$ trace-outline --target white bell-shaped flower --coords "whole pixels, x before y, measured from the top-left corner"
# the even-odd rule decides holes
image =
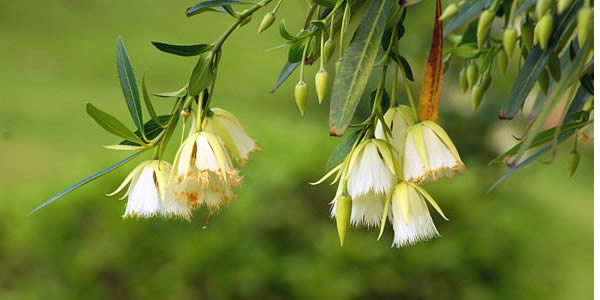
[[[408,128],[405,141],[400,147],[403,164],[403,176],[405,180],[415,182],[421,182],[427,180],[434,181],[442,177],[453,175],[457,171],[464,169],[464,165],[456,148],[444,130],[438,125],[431,121],[423,121]]]
[[[385,123],[391,132],[386,133],[380,121],[378,121],[375,131],[375,137],[379,139],[387,139],[396,150],[398,150],[404,139],[408,128],[413,125],[415,121],[412,112],[412,110],[409,106],[401,105],[400,106],[389,108],[384,115]]]
[[[369,227],[376,227],[380,225],[385,199],[389,194],[397,179],[396,172],[396,163],[393,157],[393,151],[388,143],[382,140],[376,139],[369,139],[360,143],[345,161],[347,165],[347,173],[343,171],[344,166],[340,167],[338,172],[343,172],[340,177],[340,181],[337,194],[341,194],[345,182],[348,194],[352,199],[352,207],[350,223],[355,226],[363,225]],[[333,200],[331,214],[335,218],[336,210],[336,202]]]
[[[447,220],[440,208],[430,195],[420,187],[414,184],[406,182],[401,182],[395,186],[392,194],[390,211],[389,213],[394,232],[394,237],[393,246],[398,247],[410,245],[439,236],[439,234],[431,217],[427,205],[426,200],[434,207],[443,218]]]
[[[211,108],[211,111],[203,126],[203,130],[221,138],[225,145],[231,152],[239,164],[243,164],[248,160],[249,154],[260,149],[255,142],[249,135],[244,127],[234,115],[228,111],[218,108]]]
[[[143,217],[149,217],[157,215],[170,216],[176,216],[186,218],[191,214],[186,202],[176,201],[165,197],[168,179],[171,171],[171,167],[166,161],[152,160],[146,161],[137,166],[125,179],[121,185],[112,193],[108,196],[116,195],[128,185],[128,191],[125,195],[128,199],[125,212],[124,217],[130,217],[134,216]]]
[[[220,139],[208,132],[198,132],[190,135],[180,147],[175,158],[174,166],[169,184],[170,189],[167,198],[172,197],[178,201],[186,200],[191,208],[205,205],[212,209],[216,209],[236,199],[232,189],[241,185],[241,178],[232,163]]]

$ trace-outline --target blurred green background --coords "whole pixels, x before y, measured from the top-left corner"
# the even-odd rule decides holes
[[[259,13],[250,24],[236,32],[225,46],[213,103],[234,112],[264,149],[253,156],[242,172],[246,179],[236,202],[208,220],[206,212],[198,212],[192,223],[178,220],[121,220],[125,202],[103,195],[113,190],[142,157],[48,206],[29,218],[26,213],[70,184],[128,155],[100,147],[117,141],[86,116],[83,105],[89,101],[127,121],[128,117],[117,79],[115,59],[116,38],[122,34],[139,79],[144,72],[152,92],[177,89],[184,84],[195,60],[158,53],[149,43],[153,40],[184,44],[213,41],[232,20],[227,16],[211,13],[186,19],[184,12],[192,1],[131,1],[57,0],[46,3],[5,0],[0,11],[0,80],[2,88],[0,106],[0,192],[0,299],[481,299],[583,299],[592,297],[593,227],[593,146],[584,147],[580,167],[573,179],[566,175],[566,160],[572,141],[563,144],[553,162],[550,154],[508,179],[486,196],[486,189],[507,170],[504,166],[487,166],[487,162],[512,143],[511,134],[519,135],[524,125],[516,120],[500,127],[495,114],[507,95],[515,71],[497,75],[480,111],[473,114],[468,95],[459,94],[456,87],[457,70],[451,68],[445,77],[442,122],[459,149],[469,169],[455,178],[426,186],[451,219],[447,222],[434,217],[442,238],[401,249],[390,248],[392,237],[390,227],[379,242],[375,231],[352,229],[343,248],[339,247],[334,223],[329,217],[329,204],[335,190],[327,185],[314,187],[307,184],[325,173],[324,165],[338,140],[328,136],[327,117],[328,103],[318,106],[313,94],[303,119],[298,114],[291,94],[297,73],[275,94],[268,93],[287,55],[284,49],[264,51],[282,43],[275,27],[259,36],[255,32],[263,12]],[[402,50],[414,67],[416,80],[421,78],[431,32],[432,0],[410,8]],[[300,29],[305,1],[284,1],[277,19],[286,19],[289,30]],[[169,100],[154,99],[160,109],[166,112]],[[313,66],[307,82],[312,83]]]

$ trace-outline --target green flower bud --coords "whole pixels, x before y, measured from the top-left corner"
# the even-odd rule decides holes
[[[352,198],[348,195],[340,195],[336,200],[336,222],[338,234],[340,242],[340,246],[343,246],[344,241],[347,228],[349,224],[352,210]]]
[[[557,9],[558,14],[561,14],[571,5],[572,1],[573,0],[558,0]]]
[[[467,66],[466,75],[468,86],[469,88],[473,87],[479,75],[479,72],[477,64],[473,62],[472,62]]]
[[[341,57],[336,61],[335,66],[335,70],[336,74],[338,74],[340,70],[341,66],[342,59]]]
[[[304,114],[306,102],[307,93],[308,91],[307,86],[304,81],[300,80],[295,87],[294,94],[296,103],[300,112],[301,116],[305,115]]]
[[[481,80],[480,78],[482,89],[483,87],[484,92],[487,91],[491,84],[492,76],[491,78],[491,73],[488,71],[483,74]]]
[[[323,103],[322,102],[325,98],[327,94],[328,80],[328,74],[326,70],[322,68],[316,73],[315,78],[315,83],[317,96],[319,104]]]
[[[541,20],[546,14],[550,9],[552,5],[553,0],[537,0],[535,11],[536,17],[539,20]]]
[[[534,33],[534,37],[540,45],[541,49],[546,49],[548,46],[548,42],[551,36],[553,29],[553,24],[554,20],[551,14],[547,14],[541,18],[538,22],[535,27]]]
[[[474,86],[473,85],[472,94],[473,107],[476,111],[480,105],[482,97],[485,92],[482,86],[478,83]]]
[[[453,3],[446,7],[446,8],[441,15],[439,19],[440,21],[444,21],[453,17],[459,13],[460,7],[455,3]]]
[[[573,150],[570,155],[568,163],[568,173],[570,177],[573,176],[578,166],[580,160],[580,156],[578,152],[575,150]]]
[[[469,89],[469,85],[467,79],[467,75],[466,68],[464,68],[460,71],[459,76],[459,81],[462,92],[464,93]]]
[[[495,12],[489,9],[487,9],[481,14],[479,19],[477,31],[477,37],[478,47],[481,48],[488,37],[490,32],[492,23],[495,17]]]
[[[517,33],[515,29],[511,27],[509,27],[504,31],[503,36],[503,45],[505,51],[509,59],[511,57],[517,40]]]
[[[537,81],[543,93],[547,95],[548,90],[549,86],[549,76],[548,72],[544,69],[543,69],[538,78],[538,81]]]
[[[265,14],[262,20],[258,30],[258,33],[260,33],[266,30],[267,29],[274,23],[275,19],[275,14],[272,12],[268,12],[270,13]]]
[[[578,41],[581,48],[584,45],[589,35],[590,30],[593,24],[593,11],[590,7],[585,7],[580,9],[577,16],[577,33]]]
[[[328,62],[330,60],[334,53],[335,47],[335,43],[333,40],[329,39],[324,43],[324,44],[322,52],[323,57],[325,60],[325,62]]]
[[[532,49],[534,37],[534,30],[532,22],[526,21],[521,28],[521,34],[523,42],[523,43],[528,50]]]
[[[508,57],[507,53],[504,50],[500,50],[497,56],[497,59],[498,65],[501,71],[504,72],[506,71],[508,64]]]

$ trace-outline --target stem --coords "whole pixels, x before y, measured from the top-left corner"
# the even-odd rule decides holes
[[[349,2],[346,2],[344,12],[343,14],[341,27],[340,34],[340,57],[342,57],[344,50],[344,37],[346,28],[346,20],[348,13],[349,15],[350,7]]]
[[[200,125],[197,130],[201,130],[203,122],[207,115],[209,110],[210,110],[210,106],[209,106],[213,96],[216,80],[216,78],[218,70],[218,66],[221,54],[220,53],[216,53],[215,61],[214,78],[211,84],[208,97],[206,103],[202,103],[202,108],[197,108],[202,110],[202,117],[200,121]]]
[[[321,32],[321,36],[320,47],[321,51],[320,60],[320,70],[323,70],[324,68],[324,55],[323,51],[324,47],[324,38],[325,32]]]
[[[513,0],[511,7],[508,23],[510,27],[512,27],[514,23],[514,16],[516,9],[516,5],[517,7],[518,0]]]
[[[304,27],[303,25],[303,30],[307,30],[308,29],[310,25],[310,21],[312,20],[313,15],[316,10],[317,7],[319,7],[315,4],[313,4],[313,5],[309,7],[305,20]]]
[[[214,44],[213,52],[217,53],[216,52],[220,51],[223,44],[228,38],[238,27],[246,18],[250,16],[255,12],[266,5],[273,0],[263,0],[250,8],[241,13],[238,18],[219,38]]]
[[[282,2],[282,0],[279,0],[276,5],[272,11],[273,14],[276,14]]]
[[[392,93],[391,97],[390,104],[391,107],[395,107],[397,103],[397,84],[399,72],[399,67],[397,63],[395,66],[393,78],[392,87]]]
[[[310,37],[306,42],[304,48],[301,60],[300,73],[300,81],[303,81],[304,69],[306,53],[307,53],[308,44],[310,43],[311,39]]]
[[[412,108],[413,115],[415,119],[415,121],[419,120],[417,111],[414,99],[412,95],[412,93],[408,84],[408,81],[405,70],[402,67],[402,78],[403,82],[411,108]]]

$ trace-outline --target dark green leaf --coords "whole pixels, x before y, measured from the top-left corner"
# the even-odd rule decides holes
[[[371,0],[366,10],[355,33],[355,37],[350,43],[343,54],[339,74],[337,74],[333,85],[332,98],[330,112],[330,135],[341,136],[349,125],[363,93],[375,62],[380,43],[385,27],[390,8],[394,0]]]
[[[142,81],[142,92],[145,105],[148,112],[151,117],[152,120],[159,125],[161,125],[159,121],[155,110],[151,102],[151,99],[146,87],[145,76],[143,76]]]
[[[296,37],[289,33],[287,30],[285,26],[285,22],[286,21],[282,20],[279,25],[279,30],[281,37],[289,41],[293,41],[296,40]]]
[[[284,83],[287,79],[295,70],[299,65],[299,63],[291,63],[287,62],[282,69],[279,75],[274,87],[272,88],[270,92],[273,93]]]
[[[186,14],[189,17],[210,10],[214,9],[215,7],[227,5],[235,5],[249,3],[249,2],[234,0],[208,0],[210,1],[205,1],[198,3],[195,5],[187,9]]]
[[[321,6],[325,7],[332,8],[335,6],[336,2],[335,0],[313,0],[313,4],[314,3]]]
[[[197,96],[202,91],[208,87],[212,81],[214,76],[213,57],[212,52],[206,52],[200,56],[197,63],[194,68],[191,74],[188,86],[190,91],[188,91],[190,96]]]
[[[207,51],[213,47],[207,44],[183,45],[175,45],[158,42],[151,42],[155,47],[161,51],[164,52],[180,56],[195,56]]]
[[[331,169],[343,161],[345,157],[349,154],[356,140],[359,136],[361,132],[360,130],[354,130],[344,136],[340,142],[336,147],[330,156],[326,165],[326,169]]]
[[[106,174],[124,164],[143,152],[144,151],[139,151],[114,164],[109,167],[98,172],[83,179],[71,186],[61,192],[50,199],[46,201],[28,213],[28,216],[31,215],[44,207],[65,195],[96,179]]]
[[[179,98],[183,97],[187,95],[187,86],[181,89],[182,90],[167,92],[157,93],[153,93],[154,96],[165,98]]]
[[[86,108],[87,113],[103,128],[109,132],[113,134],[128,140],[142,145],[144,144],[141,139],[137,136],[130,130],[121,122],[117,119],[111,115],[107,113],[100,110],[90,103],[87,103]]]
[[[393,51],[391,52],[390,53],[390,57],[403,69],[406,76],[409,81],[414,81],[413,73],[410,65],[406,59],[402,56]]]
[[[135,125],[138,129],[142,129],[142,111],[138,89],[134,72],[126,51],[122,38],[118,37],[117,54],[117,68],[122,90],[130,113]]]
[[[152,120],[149,120],[144,125],[144,131],[148,139],[151,140],[157,137],[157,136],[165,129]],[[165,124],[171,120],[172,115],[162,115],[157,117],[158,123]],[[132,142],[128,140],[124,140],[118,144],[123,145],[140,146],[140,144]],[[141,131],[135,131],[134,134],[139,137],[141,137]]]

